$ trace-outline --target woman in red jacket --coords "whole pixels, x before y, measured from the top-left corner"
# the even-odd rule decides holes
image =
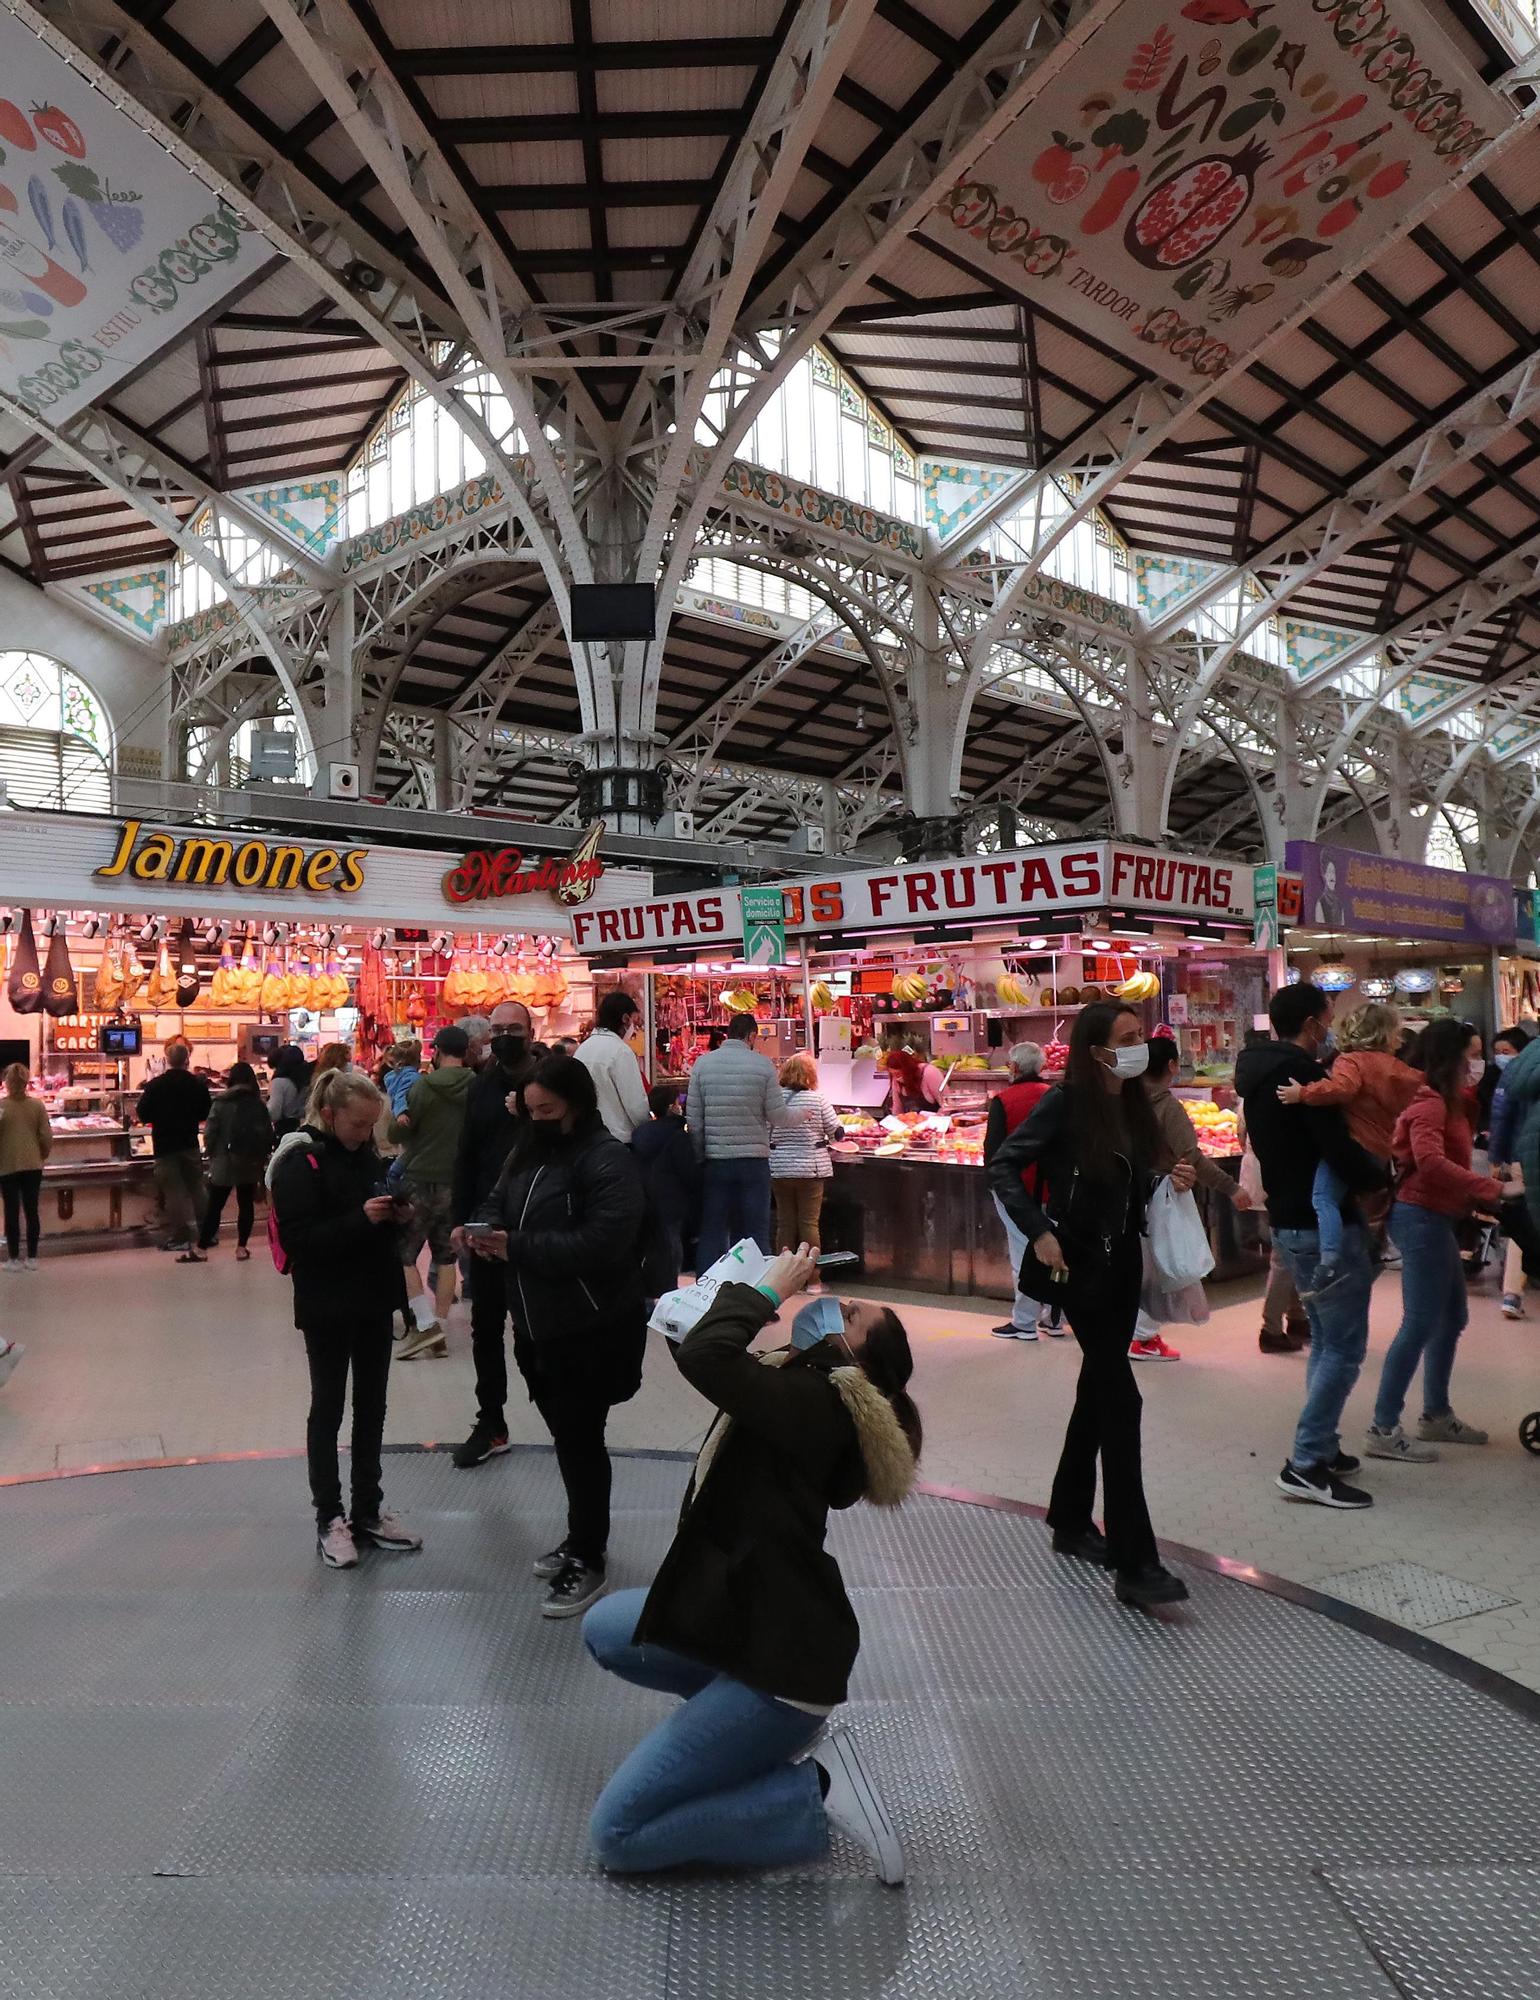
[[[1397,1120],[1392,1141],[1398,1191],[1388,1227],[1402,1258],[1403,1318],[1385,1359],[1366,1450],[1369,1456],[1420,1463],[1437,1459],[1435,1441],[1486,1445],[1488,1433],[1461,1420],[1451,1411],[1449,1385],[1458,1342],[1468,1319],[1467,1291],[1455,1225],[1475,1209],[1496,1211],[1504,1192],[1500,1182],[1471,1171],[1476,1111],[1475,1091],[1485,1070],[1481,1036],[1466,1024],[1445,1017],[1431,1023],[1423,1039],[1424,1084]],[[1424,1370],[1423,1414],[1414,1440],[1407,1436],[1400,1421],[1406,1394],[1420,1359]]]

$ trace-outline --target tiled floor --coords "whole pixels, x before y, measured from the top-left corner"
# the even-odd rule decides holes
[[[1520,1416],[1540,1406],[1540,1317],[1506,1324],[1492,1299],[1477,1296],[1455,1375],[1456,1407],[1493,1433],[1485,1451],[1448,1447],[1440,1464],[1424,1467],[1370,1462],[1363,1477],[1378,1502],[1365,1516],[1290,1506],[1273,1488],[1302,1392],[1303,1358],[1259,1355],[1254,1304],[1221,1305],[1206,1328],[1182,1332],[1183,1363],[1142,1368],[1148,1488],[1163,1537],[1331,1591],[1337,1578],[1343,1593],[1410,1624],[1536,1689],[1540,1687],[1540,1465],[1517,1441]],[[305,1401],[304,1357],[285,1313],[289,1292],[261,1251],[242,1266],[224,1249],[204,1267],[179,1267],[151,1251],[46,1260],[37,1276],[0,1277],[0,1325],[29,1350],[0,1399],[0,1477],[142,1458],[293,1449],[301,1439]],[[935,1483],[1040,1502],[1045,1500],[1078,1362],[1070,1341],[1025,1346],[989,1337],[998,1309],[986,1303],[904,1304],[900,1305],[917,1343],[916,1391],[927,1422],[926,1474]],[[389,1438],[436,1442],[463,1434],[472,1411],[467,1332],[455,1316],[449,1360],[401,1365],[392,1375]],[[683,1450],[699,1440],[707,1415],[655,1340],[640,1395],[614,1415],[611,1436],[620,1445]],[[1350,1427],[1365,1422],[1379,1358],[1398,1317],[1398,1286],[1392,1277],[1377,1288],[1369,1366],[1348,1410]],[[533,1412],[518,1399],[511,1412],[516,1438],[543,1436]],[[466,1476],[468,1502],[477,1482],[498,1478],[496,1465]],[[293,1470],[295,1509],[305,1510],[303,1468]],[[1501,1604],[1461,1615],[1485,1594]]]

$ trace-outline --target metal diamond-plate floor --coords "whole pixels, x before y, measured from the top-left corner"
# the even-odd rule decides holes
[[[0,1993],[16,2000],[210,2000],[523,2000],[565,1991],[607,2000],[772,2000],[817,1992],[848,2000],[1154,2000],[1532,2000],[1540,1938],[1540,1729],[1520,1712],[1363,1632],[1201,1571],[1189,1615],[1160,1623],[1116,1608],[1101,1577],[1051,1557],[1036,1521],[927,1497],[893,1518],[858,1509],[833,1531],[866,1633],[851,1714],[907,1842],[910,1887],[886,1893],[844,1845],[817,1870],[608,1882],[588,1858],[585,1817],[602,1779],[667,1704],[599,1677],[570,1625],[540,1621],[528,1562],[557,1534],[557,1481],[549,1455],[528,1449],[467,1476],[440,1455],[389,1458],[389,1499],[427,1533],[427,1551],[335,1576],[313,1560],[301,1462],[290,1459],[141,1471],[0,1490]],[[614,1581],[644,1582],[665,1545],[687,1468],[673,1459],[618,1459]]]

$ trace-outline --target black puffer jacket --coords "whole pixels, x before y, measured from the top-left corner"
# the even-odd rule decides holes
[[[645,1200],[639,1172],[628,1148],[610,1136],[596,1113],[553,1146],[540,1143],[539,1128],[527,1124],[518,1135],[494,1190],[480,1210],[480,1218],[508,1231],[508,1300],[516,1335],[572,1364],[579,1353],[590,1353],[595,1367],[613,1370],[614,1402],[636,1393],[645,1336],[641,1263]]]
[[[300,1328],[324,1329],[333,1323],[375,1316],[386,1318],[405,1305],[405,1285],[395,1228],[389,1223],[374,1223],[364,1214],[363,1203],[383,1185],[385,1165],[370,1143],[350,1152],[327,1131],[303,1128],[283,1140],[269,1165],[267,1177],[279,1233],[294,1284],[295,1322]]]
[[[865,1499],[893,1506],[909,1494],[916,1473],[913,1454],[886,1397],[827,1341],[803,1353],[750,1354],[749,1344],[776,1309],[757,1287],[728,1284],[675,1352],[680,1372],[722,1413],[700,1452],[675,1537],[640,1614],[634,1641],[665,1646],[778,1699],[834,1707],[844,1700],[861,1633],[836,1563],[824,1548],[828,1512]]]

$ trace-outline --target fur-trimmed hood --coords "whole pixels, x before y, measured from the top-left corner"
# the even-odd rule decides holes
[[[874,1506],[896,1507],[911,1495],[918,1472],[913,1452],[888,1400],[859,1367],[844,1364],[828,1371],[827,1377],[854,1423],[866,1475],[863,1497]],[[690,1501],[698,1494],[732,1426],[731,1419],[720,1415],[705,1438],[694,1468],[690,1491]],[[762,1353],[754,1357],[764,1366],[782,1368],[796,1358],[796,1350],[789,1348]]]

